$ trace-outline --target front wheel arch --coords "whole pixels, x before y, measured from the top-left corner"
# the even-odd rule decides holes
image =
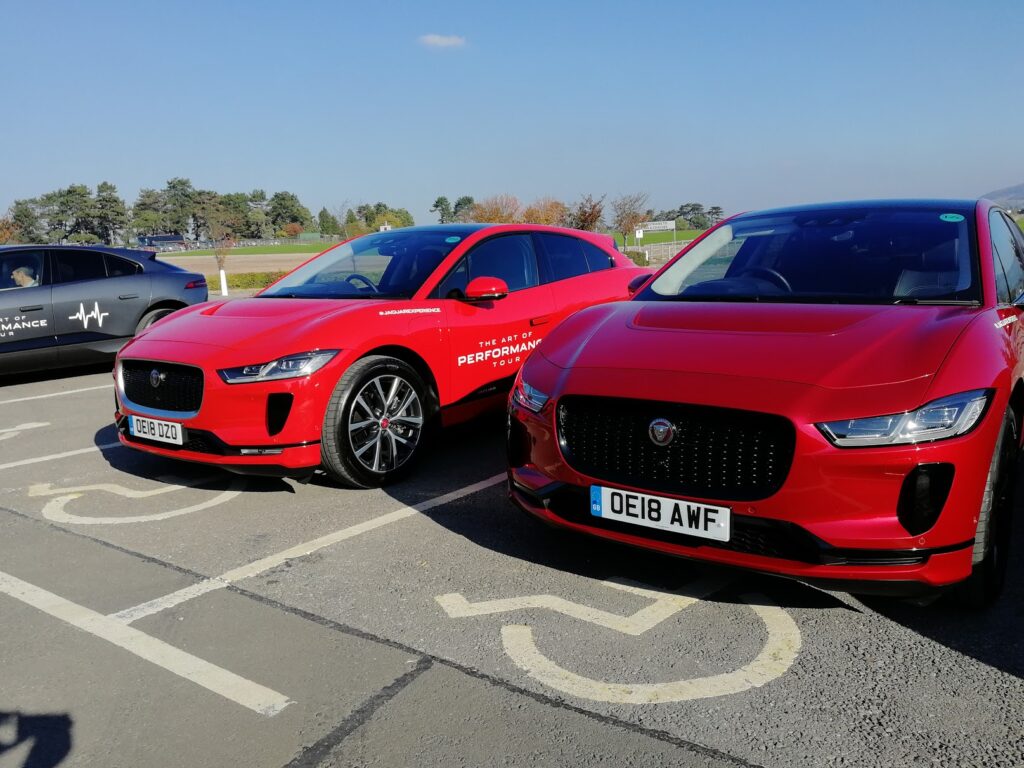
[[[431,396],[429,405],[431,409],[430,416],[436,416],[440,408],[440,393],[438,383],[433,371],[424,358],[410,348],[397,345],[386,345],[369,350],[362,355],[359,360],[375,355],[392,357],[401,360],[414,369],[426,385]]]

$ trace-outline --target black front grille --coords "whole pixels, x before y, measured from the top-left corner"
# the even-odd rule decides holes
[[[126,397],[132,402],[140,406],[174,412],[193,412],[198,411],[202,402],[204,382],[202,370],[184,365],[160,362],[125,360],[122,363],[122,378]],[[160,380],[157,387],[152,386],[152,380]],[[158,372],[155,378],[153,371]]]
[[[608,397],[566,396],[559,401],[557,413],[559,440],[569,466],[588,476],[642,489],[692,497],[725,500],[753,500],[766,498],[781,488],[791,466],[795,443],[795,429],[790,421],[778,415],[705,406]],[[672,423],[676,435],[667,446],[656,445],[648,434],[652,421],[660,418]]]

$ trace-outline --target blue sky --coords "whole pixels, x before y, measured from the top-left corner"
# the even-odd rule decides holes
[[[428,224],[435,197],[512,193],[525,202],[546,194],[571,201],[585,194],[649,193],[650,206],[661,209],[692,201],[738,210],[822,200],[910,196],[970,196],[1024,182],[1024,14],[1015,2],[739,2],[533,2],[239,2],[0,2],[6,30],[0,52],[6,110],[0,125],[0,212],[12,202],[73,183],[113,182],[130,204],[142,187],[160,187],[174,175],[223,193],[258,188],[294,191],[311,210],[382,200]],[[423,42],[427,35],[460,38],[445,47]]]

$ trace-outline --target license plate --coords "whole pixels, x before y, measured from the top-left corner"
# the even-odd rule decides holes
[[[183,446],[182,428],[181,424],[132,415],[129,419],[129,429],[132,436]]]
[[[606,519],[703,538],[726,542],[730,540],[730,508],[689,501],[632,492],[599,486],[591,486],[591,515]]]

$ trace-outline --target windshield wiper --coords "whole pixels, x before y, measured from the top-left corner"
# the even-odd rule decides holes
[[[935,299],[920,299],[908,297],[896,298],[892,303],[894,305],[924,305],[947,306],[979,306],[980,302],[976,300]]]

